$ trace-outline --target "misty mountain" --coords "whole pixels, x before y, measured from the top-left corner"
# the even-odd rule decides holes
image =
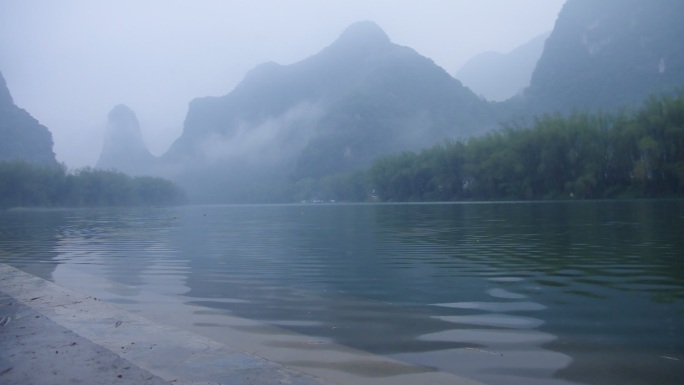
[[[143,175],[149,172],[156,158],[150,153],[143,140],[141,130],[135,112],[125,105],[121,104],[114,107],[108,114],[108,120],[102,150],[96,165],[97,168],[108,170],[116,170],[131,175]]]
[[[569,0],[563,8],[539,58],[528,87],[523,94],[501,102],[488,102],[480,98],[434,63],[410,48],[393,44],[385,32],[372,22],[355,23],[343,32],[337,40],[317,54],[290,65],[266,63],[252,69],[234,90],[224,96],[197,98],[190,103],[182,134],[156,163],[154,173],[178,181],[195,202],[283,202],[317,197],[318,191],[328,190],[325,195],[333,198],[330,187],[355,185],[360,191],[369,186],[360,178],[344,179],[383,155],[420,150],[446,139],[463,139],[487,133],[501,122],[547,113],[618,108],[630,103],[638,104],[651,94],[684,86],[684,28],[677,18],[684,10],[684,3],[674,0],[651,1],[645,0]],[[540,39],[506,55],[512,74],[515,57],[530,57]],[[123,145],[118,154],[128,154]]]
[[[4,78],[0,72],[0,161],[25,161],[31,163],[54,165],[58,165],[53,150],[53,142],[52,135],[48,129],[42,125],[26,111],[16,106],[11,95]]]
[[[493,52],[484,52],[473,57],[469,60],[453,75],[475,93],[491,101],[503,101],[520,93],[529,86],[532,74],[544,48],[544,44],[550,33],[545,33],[507,53]]]
[[[234,90],[225,96],[200,98],[191,101],[182,134],[160,161],[167,175],[175,173],[191,194],[213,190],[222,196],[204,194],[206,199],[250,200],[255,198],[253,188],[268,179],[281,186],[307,178],[317,178],[367,165],[380,155],[407,150],[417,150],[447,138],[463,138],[485,132],[496,125],[496,115],[492,108],[437,65],[410,48],[393,44],[383,30],[372,22],[359,22],[346,29],[337,40],[317,54],[291,65],[263,64],[252,70]]]
[[[680,21],[684,12],[684,3],[680,0],[569,0],[563,7],[533,74],[530,87],[524,93],[533,112],[609,109],[638,104],[649,95],[667,91],[684,85],[684,24]]]

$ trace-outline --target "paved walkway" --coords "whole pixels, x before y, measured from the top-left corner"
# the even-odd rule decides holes
[[[261,385],[281,384],[298,385],[409,385],[420,384],[443,385],[483,385],[477,382],[451,374],[420,367],[340,346],[315,346],[305,349],[272,349],[260,350],[267,359],[228,346],[213,339],[193,333],[182,327],[166,325],[119,308],[99,299],[57,285],[4,264],[0,264],[0,384],[42,385],[59,384],[115,384],[119,385],[150,384],[198,385],[202,384]],[[237,329],[230,331],[226,327],[221,336],[239,345],[244,335]],[[288,336],[277,335],[261,342],[260,346],[269,347],[282,338],[291,342]],[[300,366],[292,367],[276,362],[299,362]],[[240,324],[250,321],[241,319]]]
[[[269,384],[322,385],[331,383],[249,354],[237,351],[215,341],[180,329],[158,324],[107,304],[95,298],[82,295],[0,263],[0,384],[97,384],[108,385],[151,384]]]

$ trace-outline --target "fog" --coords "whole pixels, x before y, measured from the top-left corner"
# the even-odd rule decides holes
[[[333,42],[348,25],[359,20],[372,20],[385,30],[393,42],[413,48],[451,73],[455,73],[470,57],[485,51],[508,52],[538,35],[551,30],[564,0],[468,0],[425,1],[296,0],[287,3],[271,0],[242,2],[210,0],[188,1],[134,1],[42,0],[22,1],[0,0],[0,68],[17,105],[27,110],[53,133],[57,158],[72,168],[95,164],[100,151],[108,113],[116,104],[124,103],[136,112],[146,144],[154,155],[161,155],[181,133],[188,104],[195,97],[224,95],[230,92],[251,68],[266,61],[289,64],[311,56]]]
[[[234,135],[228,138],[214,134],[203,139],[199,146],[203,161],[211,165],[219,165],[227,160],[243,160],[253,166],[271,166],[276,165],[286,159],[293,159],[306,145],[313,134],[314,124],[323,111],[319,105],[303,102],[291,108],[280,116],[276,118],[271,118],[255,126],[247,123],[239,124]]]

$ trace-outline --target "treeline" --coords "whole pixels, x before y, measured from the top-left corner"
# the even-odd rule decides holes
[[[462,141],[449,141],[418,153],[407,152],[378,159],[366,171],[341,175],[320,180],[316,187],[324,199],[355,200],[410,201],[505,200],[634,198],[684,197],[684,91],[675,94],[649,98],[641,109],[613,114],[596,114],[576,113],[569,116],[545,116],[536,120],[531,126],[510,125],[484,136]]]
[[[144,176],[132,177],[119,172],[84,168],[69,173],[65,167],[44,166],[18,161],[16,162],[0,162],[0,208],[25,207],[89,207],[155,205],[171,205],[185,203],[187,199],[183,191],[171,182],[161,178]]]

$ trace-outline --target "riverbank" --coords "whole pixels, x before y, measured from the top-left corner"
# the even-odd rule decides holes
[[[92,383],[125,385],[134,384],[281,384],[322,385],[331,383],[260,358],[230,348],[213,340],[176,328],[159,324],[119,309],[96,298],[83,295],[0,263],[0,347],[0,383],[13,384],[42,384]]]
[[[269,349],[261,352],[265,358],[244,351],[245,337],[239,330],[222,329],[221,338],[234,342],[237,349],[211,338],[190,332],[185,328],[163,324],[119,308],[95,296],[82,294],[4,264],[0,264],[0,349],[0,384],[40,384],[91,383],[124,385],[143,384],[148,385],[169,384],[180,385],[230,384],[351,385],[400,385],[422,383],[441,385],[483,385],[478,382],[455,375],[392,360],[332,344],[308,345],[306,349]],[[294,367],[281,364],[282,360],[307,364]],[[183,311],[177,308],[176,317],[183,317]],[[271,341],[263,346],[277,346]],[[288,335],[286,340],[297,336]]]

